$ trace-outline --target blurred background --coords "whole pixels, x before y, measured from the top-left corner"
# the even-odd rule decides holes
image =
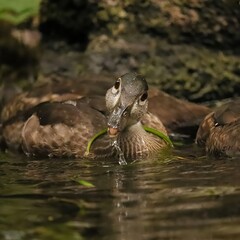
[[[136,71],[145,75],[149,83],[175,96],[197,102],[208,101],[239,96],[240,88],[240,6],[237,0],[142,0],[103,0],[99,1],[89,0],[30,0],[0,0],[0,67],[1,99],[8,98],[15,93],[28,88],[37,81],[50,81],[52,75],[59,74],[67,79],[71,78],[86,79],[106,79],[111,81],[116,77],[130,71]]]
[[[0,108],[17,93],[47,83],[50,88],[40,88],[36,91],[17,99],[9,108],[10,115],[14,108],[31,101],[36,104],[36,99],[44,95],[45,91],[51,91],[58,82],[65,91],[87,93],[105,93],[108,84],[113,82],[115,78],[129,71],[136,71],[144,74],[150,84],[174,96],[194,102],[211,104],[227,98],[240,96],[240,0],[0,0]],[[191,140],[190,146],[179,141],[174,153],[169,158],[138,162],[124,166],[115,162],[97,161],[90,159],[41,159],[29,158],[22,155],[13,155],[0,150],[0,239],[9,240],[67,240],[99,239],[109,240],[139,239],[192,240],[227,240],[240,239],[240,203],[239,159],[210,159],[194,147]],[[154,109],[160,109],[168,123],[175,120],[171,115],[172,105],[166,105],[163,112],[164,101],[155,101]],[[189,105],[178,104],[178,109],[184,108],[188,110],[187,114],[180,113],[180,119],[191,117]],[[0,144],[1,140],[1,118],[0,120]],[[71,88],[72,79],[76,84]],[[71,84],[61,84],[65,81]]]

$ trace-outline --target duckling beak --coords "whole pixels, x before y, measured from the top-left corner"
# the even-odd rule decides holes
[[[108,133],[109,137],[116,137],[122,129],[123,127],[122,121],[122,117],[127,107],[121,106],[116,106],[113,111],[110,115],[108,121]]]
[[[119,132],[120,131],[116,128],[108,127],[108,136],[111,138],[117,137],[117,136]]]

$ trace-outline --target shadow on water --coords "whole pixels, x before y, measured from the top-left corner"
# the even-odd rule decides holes
[[[138,162],[122,166],[114,162],[94,161],[80,159],[74,160],[55,159],[41,160],[29,159],[23,156],[13,156],[2,154],[0,158],[0,239],[9,240],[44,239],[120,239],[236,239],[240,239],[240,188],[239,173],[240,163],[239,159],[214,160],[202,157],[191,146],[187,148],[178,148],[172,156],[162,161],[157,160]],[[79,179],[90,182],[95,186],[89,187],[77,183]]]

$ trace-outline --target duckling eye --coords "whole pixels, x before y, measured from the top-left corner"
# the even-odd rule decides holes
[[[118,92],[120,85],[120,79],[121,78],[117,79],[112,89],[112,93],[115,94]]]
[[[115,83],[114,87],[116,88],[114,89],[119,89],[120,85],[120,79],[118,79]]]
[[[128,115],[127,111],[124,111],[123,114],[124,118],[125,117]]]
[[[148,97],[148,93],[146,92],[141,96],[140,101],[144,102],[147,98]]]

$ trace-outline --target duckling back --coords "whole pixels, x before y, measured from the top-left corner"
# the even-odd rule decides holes
[[[91,102],[85,99],[80,99],[78,100],[71,100],[64,102],[52,102],[42,103],[29,111],[19,116],[4,124],[3,129],[3,135],[7,142],[8,148],[16,150],[22,148],[27,155],[57,157],[78,157],[83,156],[89,139],[97,132],[104,128],[106,124],[106,119],[104,113],[91,106]]]
[[[240,99],[236,99],[219,107],[205,117],[205,118],[200,125],[197,133],[196,142],[199,146],[205,147],[207,153],[218,156],[221,155],[233,156],[240,155]]]

